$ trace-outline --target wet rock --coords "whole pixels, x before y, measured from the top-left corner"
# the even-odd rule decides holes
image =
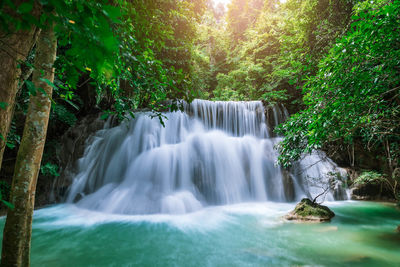
[[[310,199],[304,197],[301,202],[296,205],[295,209],[288,214],[283,218],[290,220],[305,222],[324,222],[329,221],[336,215],[326,206],[324,206],[317,203],[313,203]]]
[[[285,197],[287,201],[294,201],[295,199],[295,191],[294,186],[293,179],[289,171],[285,170],[286,169],[281,169],[282,175],[282,177],[284,188]]]
[[[351,199],[354,200],[376,200],[381,199],[382,189],[383,188],[379,185],[371,184],[365,184],[361,185],[354,185],[351,189]]]
[[[369,171],[359,172],[353,169],[349,168],[346,170],[350,179],[350,194],[352,200],[366,200],[393,201],[393,195],[391,191],[382,183],[377,180],[376,182],[364,182],[360,183],[355,181],[360,180],[360,176],[370,176],[374,172]],[[372,180],[373,177],[365,180]]]
[[[276,137],[277,135],[274,131],[275,126],[282,123],[287,119],[288,115],[288,113],[286,109],[282,104],[278,104],[271,106],[270,103],[266,102],[267,101],[262,101],[264,108],[264,110],[259,111],[264,113],[268,130],[268,135],[271,137]]]
[[[49,198],[50,203],[58,202],[62,201],[66,194],[76,172],[76,161],[83,156],[86,143],[89,138],[99,130],[103,129],[106,121],[100,119],[101,112],[96,114],[91,114],[84,117],[68,130],[60,139],[61,146],[57,148],[57,153],[56,157],[60,167],[60,176],[54,180]],[[110,122],[111,125],[114,122]]]

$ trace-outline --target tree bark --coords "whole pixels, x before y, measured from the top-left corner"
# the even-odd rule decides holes
[[[36,38],[35,37],[38,32],[36,26],[32,26],[30,30],[20,30],[15,32],[7,33],[0,31],[0,102],[6,103],[5,109],[0,108],[0,170],[2,163],[3,155],[6,145],[7,135],[9,131],[12,119],[13,110],[15,99],[18,89],[19,78],[22,70],[17,66],[20,62],[25,60],[34,44]],[[36,17],[40,15],[41,9],[40,5],[35,1],[34,7],[31,14]],[[25,0],[18,0],[13,2],[17,7],[24,2],[29,2]],[[8,9],[10,10],[5,10],[6,13],[16,16],[15,11]]]
[[[49,117],[51,106],[52,87],[40,79],[47,79],[53,83],[54,77],[54,70],[53,66],[56,56],[56,38],[52,26],[47,29],[43,29],[37,42],[37,48],[35,60],[35,69],[33,73],[33,82],[36,88],[42,88],[45,92],[38,90],[36,96],[31,95],[24,131],[20,147],[18,151],[10,197],[10,202],[14,205],[14,209],[9,209],[7,215],[3,238],[2,257],[1,266],[29,266],[31,232],[32,230],[32,218],[34,206],[36,185],[45,142]]]

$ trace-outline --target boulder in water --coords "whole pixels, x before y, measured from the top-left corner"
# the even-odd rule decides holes
[[[335,215],[333,211],[332,211],[326,206],[321,205],[317,203],[313,203],[310,199],[304,197],[301,202],[296,205],[295,209],[285,216],[285,219],[290,220],[312,222],[323,222],[330,221]]]

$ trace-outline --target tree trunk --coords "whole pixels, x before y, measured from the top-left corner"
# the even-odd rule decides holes
[[[21,144],[18,152],[10,197],[10,202],[14,205],[14,209],[9,209],[7,215],[3,238],[2,257],[2,266],[29,266],[30,247],[32,220],[34,205],[36,185],[45,142],[48,123],[51,106],[52,87],[40,79],[47,79],[53,83],[54,77],[54,70],[53,66],[56,56],[56,38],[53,30],[53,26],[47,29],[43,29],[37,42],[37,48],[35,60],[35,69],[33,73],[33,82],[36,88],[43,88],[46,94],[38,90],[35,96],[31,95],[30,101]]]
[[[20,62],[25,60],[34,44],[36,34],[38,33],[36,26],[32,26],[30,30],[26,31],[20,31],[9,33],[2,32],[0,28],[0,102],[1,104],[5,103],[6,107],[4,109],[0,108],[0,170],[1,168],[4,150],[6,146],[6,139],[11,125],[14,103],[18,89],[19,77],[21,73],[21,69],[17,66]],[[41,9],[39,4],[35,2],[34,7],[31,14],[36,17],[40,14]],[[17,16],[14,11],[8,9],[4,11],[12,16]],[[18,0],[13,3],[18,6],[25,1]]]

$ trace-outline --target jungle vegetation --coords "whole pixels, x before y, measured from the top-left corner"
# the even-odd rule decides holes
[[[9,208],[3,241],[2,264],[29,265],[29,254],[32,216],[38,175],[47,179],[59,175],[57,164],[53,156],[59,137],[85,115],[102,111],[104,120],[110,115],[116,115],[121,120],[139,108],[149,108],[162,123],[162,111],[179,109],[179,100],[190,101],[195,98],[215,100],[263,100],[267,107],[283,102],[292,116],[276,130],[285,137],[279,146],[280,154],[279,163],[286,168],[304,155],[316,149],[323,149],[329,156],[346,155],[339,158],[344,165],[363,168],[379,173],[380,178],[373,181],[387,185],[398,200],[400,177],[400,0],[358,0],[233,0],[226,6],[207,0],[128,0],[97,1],[67,0],[5,0],[0,3],[0,165],[1,170],[0,201]],[[373,159],[366,161],[363,155]]]

